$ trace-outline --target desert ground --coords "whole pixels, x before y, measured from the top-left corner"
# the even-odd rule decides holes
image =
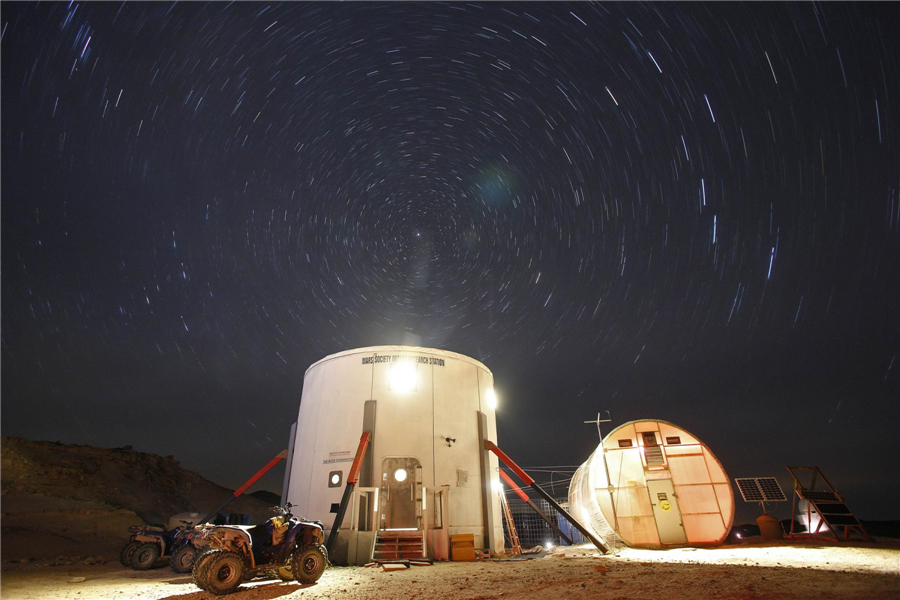
[[[900,543],[895,532],[875,543],[796,540],[762,543],[758,538],[744,539],[741,544],[709,549],[648,550],[618,549],[616,555],[601,555],[591,546],[558,548],[526,560],[441,563],[388,573],[379,567],[329,567],[317,584],[308,586],[271,580],[246,582],[229,600],[305,599],[358,600],[493,600],[545,598],[640,600],[690,600],[708,598],[735,600],[900,599]],[[0,458],[0,600],[206,600],[217,597],[196,588],[190,576],[173,574],[164,558],[151,571],[134,571],[120,565],[117,554],[128,538],[128,525],[165,522],[166,516],[189,510],[209,511],[231,492],[181,467],[174,457],[162,457],[125,448],[106,449],[3,437]],[[254,523],[268,518],[270,504],[260,498],[241,497],[228,510],[254,514]]]
[[[366,598],[412,600],[471,600],[545,598],[640,600],[656,599],[679,600],[706,598],[735,600],[842,599],[888,600],[900,598],[900,541],[887,539],[874,543],[787,540],[777,543],[750,542],[712,549],[683,549],[664,551],[621,549],[617,556],[600,556],[591,545],[555,549],[530,560],[493,560],[470,563],[440,563],[387,573],[379,567],[329,567],[318,583],[306,586],[270,580],[248,582],[227,598],[238,600],[304,599],[359,600]],[[151,571],[139,572],[124,568],[112,557],[60,557],[56,560],[3,563],[1,595],[4,600],[127,600],[207,600],[217,597],[196,588],[189,576],[174,575],[163,560]]]

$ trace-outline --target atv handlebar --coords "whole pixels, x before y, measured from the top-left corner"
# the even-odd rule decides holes
[[[280,516],[291,517],[293,516],[291,510],[293,506],[289,501],[282,506],[275,506],[271,507],[271,510]]]

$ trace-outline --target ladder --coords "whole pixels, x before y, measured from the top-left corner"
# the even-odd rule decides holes
[[[858,533],[867,541],[874,541],[846,504],[842,496],[828,481],[817,466],[810,467],[786,466],[794,480],[794,494],[790,537],[811,537],[820,533],[823,523],[836,540],[840,541],[837,534],[838,528],[843,528],[843,539],[848,540],[853,532]],[[797,515],[798,499],[806,501],[807,535],[795,534],[794,529]],[[813,532],[811,523],[813,513],[820,517]],[[820,478],[822,485],[819,489],[815,489]],[[802,479],[805,475],[809,483],[805,483]]]
[[[509,534],[510,541],[514,555],[521,555],[522,551],[515,526],[507,500],[504,492],[501,490],[499,493],[505,520]]]

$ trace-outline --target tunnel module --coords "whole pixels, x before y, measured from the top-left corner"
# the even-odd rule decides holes
[[[625,545],[642,548],[659,549],[687,546],[714,546],[722,543],[730,531],[734,516],[734,496],[727,474],[719,461],[702,441],[678,426],[662,420],[638,420],[623,424],[609,433],[594,453],[576,471],[569,488],[569,503],[572,514],[610,547]]]

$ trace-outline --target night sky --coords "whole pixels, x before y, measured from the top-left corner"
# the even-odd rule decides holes
[[[788,488],[786,465],[818,465],[864,519],[900,518],[900,375],[900,55],[897,4],[493,3],[418,4],[2,3],[2,433],[171,455],[223,485],[236,486],[286,446],[306,367],[328,354],[360,346],[408,343],[460,352],[483,361],[495,374],[500,446],[524,466],[574,466],[584,461],[598,442],[595,426],[582,423],[609,409],[615,426],[640,417],[672,420],[708,443],[731,477],[776,476]],[[280,473],[265,481],[279,493]]]

